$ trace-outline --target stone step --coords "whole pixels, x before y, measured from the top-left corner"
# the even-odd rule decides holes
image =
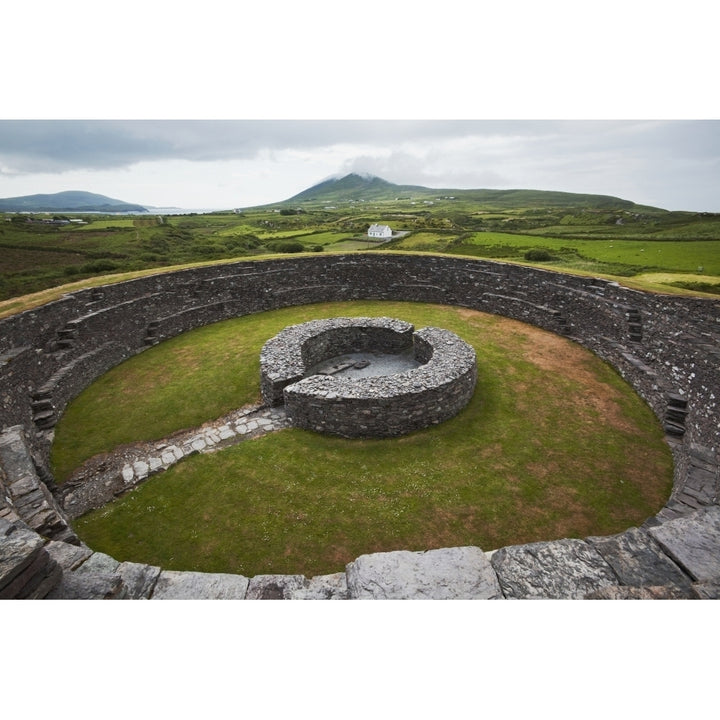
[[[669,435],[678,437],[684,435],[685,431],[684,425],[669,421],[664,422],[664,428],[665,432]]]
[[[48,596],[60,583],[62,576],[62,569],[44,548],[45,542],[38,534],[17,523],[11,523],[0,517],[0,599],[40,599]]]
[[[664,395],[669,407],[672,407],[678,409],[687,409],[687,398],[684,396],[676,392],[666,392]]]
[[[684,424],[688,411],[684,409],[669,407],[666,410],[665,415],[666,419],[674,422],[680,424]]]
[[[35,414],[45,411],[50,411],[54,412],[55,409],[52,402],[49,398],[44,398],[40,399],[31,401],[31,408]]]
[[[51,539],[60,538],[67,541],[77,543],[78,539],[71,527],[67,518],[38,474],[21,426],[13,426],[0,433],[0,463],[6,478],[14,478],[4,483],[12,508],[26,525],[42,536]]]
[[[38,429],[46,430],[55,426],[57,422],[57,417],[54,410],[47,410],[40,412],[33,415],[33,421]]]

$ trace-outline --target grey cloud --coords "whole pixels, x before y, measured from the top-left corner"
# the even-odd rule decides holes
[[[436,121],[274,120],[12,120],[0,122],[0,161],[19,172],[60,172],[72,169],[118,168],[142,161],[181,159],[196,161],[213,161],[255,157],[261,150],[309,149],[341,143],[396,143],[411,137],[432,138],[471,133],[477,124],[469,121]]]
[[[284,158],[282,152],[290,149],[300,154],[332,148],[339,170],[371,172],[393,182],[438,187],[523,187],[609,194],[670,209],[718,209],[720,166],[720,120],[205,120],[0,120],[0,176],[127,168],[142,161],[186,160],[191,161],[262,160],[272,164]],[[307,177],[307,187],[321,178]],[[303,159],[293,165],[296,172]]]
[[[566,134],[577,127],[553,121],[421,120],[9,120],[0,122],[0,163],[19,172],[60,172],[73,169],[96,169],[124,167],[141,161],[180,159],[199,161],[252,158],[263,150],[310,149],[339,144],[360,144],[393,147],[407,141],[429,144],[448,138],[483,136],[524,136],[537,139]]]

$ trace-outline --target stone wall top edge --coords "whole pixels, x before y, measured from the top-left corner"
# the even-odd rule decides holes
[[[687,307],[718,307],[720,313],[720,301],[710,297],[684,296],[633,289],[603,278],[562,273],[549,269],[480,258],[461,257],[436,254],[419,254],[396,252],[378,252],[374,253],[341,253],[319,257],[312,255],[289,258],[254,258],[219,264],[165,271],[139,277],[66,292],[61,297],[44,304],[0,318],[0,328],[5,323],[31,317],[35,314],[57,308],[82,298],[96,290],[123,289],[157,283],[172,284],[179,279],[214,277],[219,271],[260,266],[280,266],[295,267],[302,264],[322,264],[329,266],[350,263],[354,265],[386,264],[391,261],[424,265],[435,265],[439,264],[472,267],[490,267],[504,270],[514,275],[527,275],[552,279],[569,285],[586,286],[600,283],[627,297],[656,298],[664,302]]]
[[[381,376],[352,379],[316,375],[305,378],[285,388],[286,392],[295,393],[302,395],[315,395],[322,392],[333,393],[339,397],[361,399],[382,398],[386,400],[416,394],[423,394],[432,389],[439,389],[473,372],[474,367],[471,363],[458,368],[452,368],[452,373],[439,372],[439,367],[434,371],[421,372],[423,367],[389,376]]]

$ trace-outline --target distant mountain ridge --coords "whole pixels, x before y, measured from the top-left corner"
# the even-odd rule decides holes
[[[442,189],[411,185],[396,185],[376,176],[351,173],[343,177],[327,179],[278,204],[319,203],[329,203],[345,201],[391,201],[411,194],[414,199],[425,199],[429,200],[440,197],[451,197],[506,208],[518,207],[567,206],[580,206],[598,208],[629,208],[638,207],[634,202],[611,196],[551,191],[512,189],[503,190],[487,189]]]
[[[83,191],[65,191],[52,194],[38,194],[0,199],[0,211],[9,212],[95,212],[130,213],[149,212],[146,207],[136,204],[129,203],[102,195]]]

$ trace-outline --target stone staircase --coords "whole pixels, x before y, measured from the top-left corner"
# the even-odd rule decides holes
[[[2,472],[0,479],[0,487],[4,509],[2,515],[10,519],[19,519],[30,529],[47,538],[74,544],[78,544],[79,540],[71,526],[68,518],[56,502],[46,485],[40,478],[25,440],[22,426],[15,426],[4,430],[0,435],[0,465]]]

